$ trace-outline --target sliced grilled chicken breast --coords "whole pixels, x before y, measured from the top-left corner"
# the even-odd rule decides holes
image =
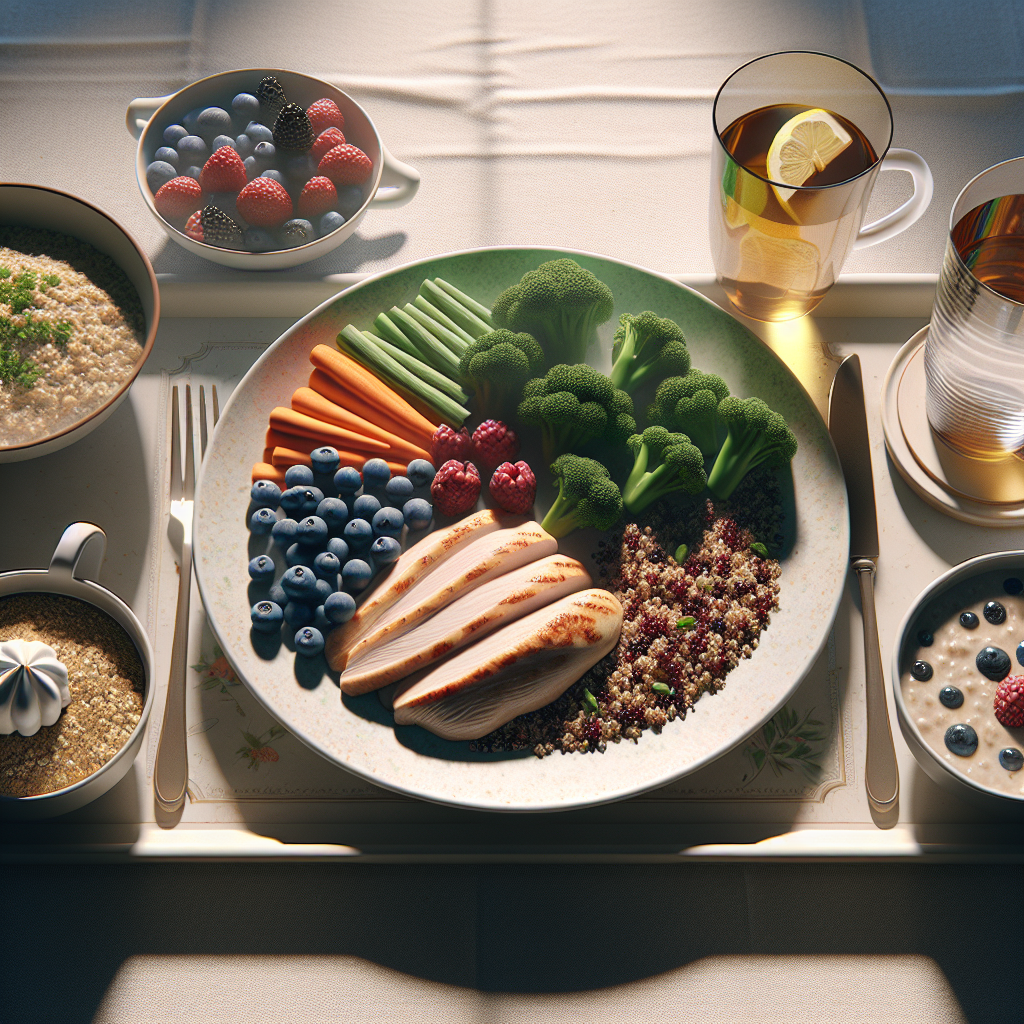
[[[460,547],[441,563],[416,581],[368,628],[328,659],[333,668],[342,670],[377,645],[390,642],[453,601],[492,579],[557,551],[557,541],[534,521],[511,528],[491,532]]]
[[[340,678],[341,689],[350,696],[372,691],[404,677],[487,635],[496,629],[558,599],[591,586],[593,580],[582,564],[571,557],[555,554],[507,573],[458,598],[425,621],[388,642],[371,646],[360,658],[353,655]]]
[[[487,534],[517,521],[514,517],[503,517],[492,509],[486,509],[474,513],[447,528],[433,531],[411,547],[401,555],[386,578],[360,606],[351,620],[342,627],[331,631],[327,639],[326,656],[330,666],[336,670],[343,668],[347,657],[345,653],[358,637],[366,630],[418,580],[456,553],[463,546]]]
[[[395,724],[418,724],[446,740],[477,740],[519,715],[543,707],[561,695],[580,676],[614,648],[621,629],[623,608],[613,594],[599,589],[589,589],[557,601],[499,629],[432,668],[419,672],[399,685],[394,698]]]

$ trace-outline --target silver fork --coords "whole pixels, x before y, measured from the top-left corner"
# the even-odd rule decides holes
[[[171,401],[171,454],[170,481],[171,515],[183,532],[173,642],[165,708],[154,773],[156,800],[163,809],[173,812],[182,807],[187,790],[188,774],[185,697],[186,693],[186,670],[192,564],[192,527],[195,481],[195,470],[191,386],[185,386],[185,466],[182,474],[178,386],[173,386]],[[206,394],[204,387],[200,384],[199,401],[201,456],[205,454],[208,437]],[[213,424],[220,418],[216,385],[211,386]]]

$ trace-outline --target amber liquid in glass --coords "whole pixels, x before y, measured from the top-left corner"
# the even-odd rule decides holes
[[[829,112],[851,137],[851,143],[783,202],[768,182],[767,152],[779,129],[794,116],[811,108],[805,105],[777,104],[753,110],[731,123],[720,136],[733,161],[726,160],[721,182],[721,220],[712,226],[712,243],[717,249],[716,267],[721,267],[720,280],[733,302],[749,316],[767,321],[791,319],[812,309],[832,284],[860,226],[861,208],[838,190],[826,187],[853,180],[877,163],[877,155],[866,136],[844,116]]]
[[[977,279],[1001,295],[1015,302],[1024,303],[1024,195],[1009,195],[992,200],[973,209],[958,222],[952,232],[952,242],[967,267]]]

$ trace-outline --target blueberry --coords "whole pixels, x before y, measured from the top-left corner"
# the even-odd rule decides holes
[[[346,218],[336,211],[332,210],[325,213],[320,219],[318,225],[318,231],[321,238],[338,229],[346,223]]]
[[[165,146],[158,147],[153,156],[154,161],[159,161],[166,162],[176,169],[180,164],[180,156],[175,146]]]
[[[289,157],[284,162],[284,173],[297,187],[306,183],[316,173],[316,166],[307,154],[302,154]]]
[[[313,548],[319,548],[326,543],[328,535],[328,527],[326,521],[315,515],[311,515],[302,519],[298,524],[296,540],[301,545]]]
[[[311,467],[303,465],[296,465],[288,468],[285,474],[285,483],[287,487],[293,487],[301,485],[312,485],[314,482],[314,474]]]
[[[325,600],[323,606],[325,614],[330,621],[336,624],[342,624],[352,618],[356,609],[356,603],[350,594],[341,591],[333,594]]]
[[[946,708],[955,709],[961,707],[964,702],[964,696],[961,690],[952,686],[945,686],[939,693],[939,700]]]
[[[364,484],[367,488],[378,489],[383,489],[391,477],[391,471],[386,461],[380,458],[370,458],[364,465],[362,471]]]
[[[344,589],[353,592],[360,592],[368,586],[373,575],[373,570],[369,563],[360,558],[353,558],[346,563],[342,570],[342,581]]]
[[[275,543],[282,548],[286,548],[295,543],[297,532],[297,521],[291,518],[284,518],[276,522],[272,529],[272,536]]]
[[[246,127],[245,134],[251,138],[255,144],[262,142],[272,143],[273,135],[271,128],[253,119]]]
[[[341,537],[333,537],[328,540],[326,547],[327,551],[337,556],[341,565],[345,563],[350,556],[349,547],[346,541]]]
[[[304,503],[303,488],[299,487],[288,487],[282,494],[280,501],[281,508],[290,513],[298,513],[302,508]]]
[[[270,179],[281,185],[282,187],[287,188],[287,182],[284,175],[280,171],[275,168],[268,168],[258,176]]]
[[[323,492],[315,486],[302,485],[289,488],[282,494],[281,507],[290,512],[294,511],[301,517],[314,515],[319,504],[324,498]],[[286,498],[290,504],[286,505]]]
[[[372,525],[367,520],[360,518],[353,518],[345,526],[343,532],[344,538],[351,552],[359,553],[367,551],[374,537]]]
[[[294,600],[307,600],[313,597],[315,593],[316,576],[311,568],[299,564],[286,570],[281,580],[281,584],[290,598]]]
[[[255,603],[251,609],[251,620],[253,628],[258,632],[269,633],[277,631],[280,627],[284,617],[282,607],[273,601],[266,600]]]
[[[306,657],[315,657],[323,651],[325,644],[323,635],[316,627],[306,626],[297,631],[294,639],[297,653]]]
[[[1003,581],[1003,590],[1009,595],[1018,595],[1024,592],[1024,581],[1016,577],[1011,577]]]
[[[186,128],[180,124],[173,124],[166,127],[163,132],[162,137],[165,144],[169,147],[175,147],[180,140],[189,134]]]
[[[1024,666],[1024,642],[1020,643],[1016,650],[1016,656],[1018,663],[1022,666]]]
[[[967,611],[961,614],[959,620],[961,625],[965,628],[971,630],[976,629],[981,621],[975,613]]]
[[[295,629],[309,624],[314,619],[314,608],[311,604],[295,601],[289,601],[285,606],[283,612],[284,621]]]
[[[392,500],[393,504],[400,507],[413,496],[414,486],[407,476],[395,476],[386,483],[385,492],[388,498]]]
[[[325,635],[332,630],[334,625],[327,617],[322,604],[314,608],[314,616],[311,625]]]
[[[359,186],[350,185],[337,188],[338,198],[336,206],[339,212],[348,220],[357,213],[362,206],[364,201],[363,193]]]
[[[327,579],[321,578],[317,578],[315,586],[316,603],[320,605],[332,594],[337,590],[336,584]]]
[[[221,107],[208,107],[201,111],[197,119],[197,133],[205,138],[212,138],[217,135],[225,134],[233,129],[231,115]]]
[[[265,507],[260,508],[253,512],[250,518],[249,525],[250,530],[254,535],[261,536],[270,534],[277,520],[274,510]]]
[[[316,549],[301,545],[296,542],[291,544],[287,549],[285,553],[285,562],[288,567],[298,566],[299,565],[312,568],[316,553]]]
[[[253,155],[255,144],[253,140],[243,132],[234,139],[234,147],[236,151],[243,160]]]
[[[243,92],[236,95],[231,102],[231,107],[234,114],[239,120],[248,121],[258,116],[259,112],[259,100],[255,95]]]
[[[933,672],[932,666],[928,662],[919,660],[915,662],[911,668],[911,674],[913,678],[919,681],[926,681],[932,678]]]
[[[934,637],[932,633],[926,630],[922,630],[917,633],[917,640],[920,646],[931,647],[934,641]]]
[[[981,673],[991,680],[999,682],[1010,672],[1011,664],[1009,655],[1000,648],[990,646],[983,649],[976,657],[976,666]]]
[[[318,506],[316,515],[325,521],[330,532],[336,534],[341,532],[348,519],[348,509],[346,503],[339,498],[331,498],[327,497]]]
[[[431,504],[422,498],[412,498],[403,505],[403,515],[410,530],[417,530],[426,529],[431,523],[433,513]]]
[[[211,150],[214,152],[225,146],[232,149],[236,149],[235,139],[227,135],[217,135],[214,139],[211,145]]]
[[[984,617],[989,623],[998,625],[1004,623],[1006,619],[1006,611],[1004,606],[996,601],[990,601],[984,606],[983,613]]]
[[[314,572],[318,578],[333,582],[341,570],[341,561],[335,553],[328,551],[323,551],[315,557],[313,566]]]
[[[422,488],[430,485],[436,473],[434,466],[426,460],[422,459],[415,459],[409,462],[406,471],[406,475],[416,488]]]
[[[352,504],[352,513],[354,517],[364,519],[368,521],[382,508],[380,501],[374,496],[368,494],[364,494],[356,498]]]
[[[968,757],[976,751],[978,744],[977,732],[970,725],[962,724],[957,724],[949,727],[945,734],[945,744],[952,753],[962,757]]]
[[[202,167],[198,165],[191,165],[184,170],[183,175],[190,177],[198,181],[201,175]]]
[[[312,467],[315,473],[334,474],[340,466],[340,457],[338,451],[330,446],[321,446],[311,452]]]
[[[277,243],[269,232],[265,228],[248,227],[243,233],[243,247],[250,252],[267,252],[274,251],[277,247]]]
[[[272,585],[268,592],[269,599],[283,608],[288,601],[288,596],[279,582]]]
[[[255,178],[259,176],[262,169],[254,154],[243,158],[243,166],[247,177],[247,181],[251,181]]]
[[[302,218],[294,218],[285,222],[280,229],[280,236],[284,245],[290,248],[308,243],[316,238],[316,233],[310,221]]]
[[[158,159],[148,165],[146,171],[146,179],[148,187],[155,194],[166,182],[179,175],[176,169],[170,162]]]
[[[248,567],[249,577],[256,582],[268,582],[272,580],[275,572],[275,565],[273,559],[266,555],[259,555],[250,560]]]
[[[340,468],[335,474],[334,479],[334,486],[342,496],[348,496],[353,495],[362,486],[362,477],[358,470],[350,466]]]
[[[276,158],[276,148],[272,142],[264,141],[260,141],[255,145],[253,155],[258,166],[265,169],[273,165]]]
[[[274,481],[263,479],[254,482],[250,492],[250,498],[252,502],[261,507],[276,509],[280,503],[281,491],[279,487]]]
[[[205,141],[197,135],[189,135],[179,140],[176,147],[180,157],[186,163],[205,163],[210,154],[209,149]]]
[[[380,509],[373,517],[371,523],[375,535],[394,538],[399,536],[404,525],[404,517],[401,511],[392,507],[386,507]]]
[[[1016,747],[1008,747],[1003,749],[999,753],[999,761],[1001,766],[1008,771],[1015,772],[1020,770],[1024,765],[1024,753]]]
[[[389,536],[378,536],[371,545],[370,552],[375,564],[381,566],[390,564],[397,560],[401,553],[401,546],[397,539]]]
[[[187,113],[182,120],[182,124],[190,135],[195,134],[198,124],[198,117],[204,108],[197,107]]]

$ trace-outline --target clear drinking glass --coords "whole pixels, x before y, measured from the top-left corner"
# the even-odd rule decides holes
[[[934,431],[954,450],[971,458],[992,460],[1012,454],[1024,459],[1024,171],[1024,158],[1015,158],[986,169],[965,186],[952,207],[948,238],[924,352],[927,418]]]
[[[740,67],[722,85],[714,101],[710,207],[710,240],[716,275],[733,304],[751,318],[768,321],[792,320],[812,310],[834,282],[849,251],[890,238],[913,224],[927,208],[932,195],[932,176],[924,159],[909,150],[889,149],[894,126],[888,101],[874,79],[847,62],[823,53],[792,51],[762,56]],[[770,180],[767,170],[767,150],[777,131],[797,112],[816,107],[837,116],[854,141],[829,170],[842,179],[823,185],[820,173],[798,188]],[[861,227],[874,182],[880,170],[904,170],[914,177],[914,195],[902,206],[866,227]]]

